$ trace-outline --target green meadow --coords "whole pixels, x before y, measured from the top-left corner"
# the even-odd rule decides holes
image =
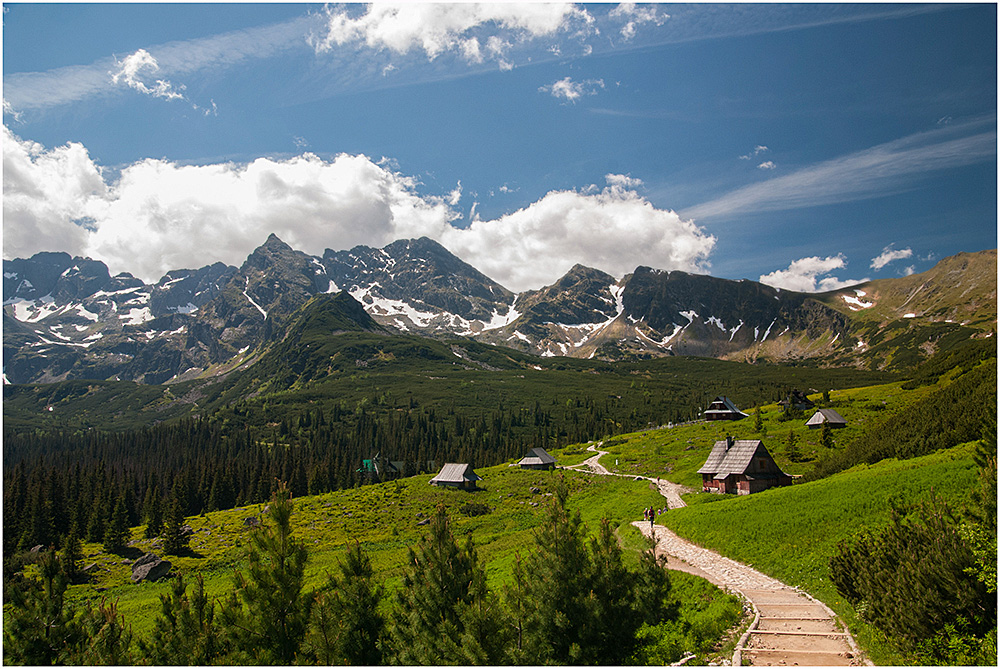
[[[376,575],[391,593],[401,580],[408,547],[415,545],[426,529],[418,523],[430,517],[439,504],[447,509],[456,538],[472,537],[486,568],[490,588],[496,589],[509,580],[515,556],[533,550],[533,530],[542,522],[544,507],[551,499],[558,478],[563,476],[571,492],[570,507],[579,510],[588,530],[595,533],[602,516],[616,525],[628,559],[633,565],[649,544],[629,522],[641,518],[643,508],[660,503],[662,499],[647,483],[570,471],[530,471],[504,465],[476,470],[484,478],[477,493],[429,486],[429,474],[294,500],[293,535],[305,542],[310,556],[306,574],[306,588],[319,586],[335,568],[348,544],[357,541],[371,559]],[[166,557],[174,564],[174,571],[188,575],[202,574],[209,597],[219,596],[230,590],[233,572],[245,557],[250,529],[245,519],[262,515],[264,503],[246,507],[209,513],[186,519],[193,531],[187,555]],[[119,608],[137,635],[147,634],[159,609],[159,595],[169,593],[169,582],[131,584],[131,567],[126,562],[148,551],[163,554],[153,540],[142,539],[144,527],[133,528],[134,539],[125,556],[105,553],[100,544],[84,544],[83,567],[96,562],[98,571],[87,584],[70,586],[69,601],[110,599],[119,601]]]

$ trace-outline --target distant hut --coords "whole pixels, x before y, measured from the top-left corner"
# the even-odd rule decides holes
[[[811,401],[803,391],[797,390],[792,390],[788,397],[778,402],[778,404],[787,410],[789,408],[800,410],[808,410],[814,408],[815,404]]]
[[[446,463],[441,470],[438,475],[431,479],[430,484],[442,487],[453,487],[465,490],[473,490],[477,489],[476,482],[483,478],[476,474],[470,465],[466,463]]]
[[[734,421],[740,420],[748,416],[738,409],[728,397],[720,396],[715,398],[708,408],[703,414],[706,420],[711,421],[727,420]]]
[[[392,461],[382,459],[380,452],[371,458],[362,460],[362,466],[356,471],[366,476],[373,482],[387,481],[402,476],[405,465],[404,461]]]
[[[847,423],[846,419],[833,409],[820,409],[806,422],[806,426],[810,429],[816,429],[820,428],[825,424],[829,424],[831,428],[842,428],[846,427]]]
[[[556,460],[542,447],[531,448],[528,454],[517,463],[519,467],[526,469],[545,470],[553,470],[556,466]]]
[[[725,440],[717,441],[704,465],[697,471],[703,475],[703,491],[722,493],[749,494],[762,491],[772,487],[791,485],[792,477],[781,470],[760,440],[735,440],[728,435]]]

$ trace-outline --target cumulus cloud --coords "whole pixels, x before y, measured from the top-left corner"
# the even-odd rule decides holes
[[[319,256],[326,248],[347,249],[359,244],[381,247],[397,239],[426,236],[436,240],[508,288],[519,291],[552,283],[578,261],[620,276],[643,264],[664,269],[704,270],[716,239],[671,211],[658,209],[634,191],[641,181],[625,175],[607,175],[604,189],[551,192],[523,209],[494,220],[480,220],[473,208],[469,227],[462,229],[451,224],[460,218],[461,183],[443,196],[421,194],[418,180],[400,173],[390,161],[343,154],[329,160],[307,153],[285,160],[260,158],[248,164],[181,165],[163,160],[145,160],[122,168],[116,181],[109,183],[82,145],[72,144],[50,150],[34,142],[20,140],[4,128],[4,257],[26,257],[41,250],[60,250],[105,261],[113,273],[127,271],[152,282],[171,269],[200,267],[218,261],[238,266],[272,232],[296,249]]]
[[[870,267],[875,270],[879,270],[886,266],[887,264],[896,260],[905,259],[912,257],[913,253],[912,249],[908,248],[896,250],[890,245],[885,247],[880,255],[872,259]]]
[[[482,63],[486,55],[500,59],[511,46],[511,39],[524,40],[553,34],[575,24],[589,25],[594,22],[589,13],[569,3],[374,3],[366,6],[360,14],[350,6],[327,7],[323,34],[311,37],[310,43],[318,53],[330,52],[336,46],[363,45],[371,49],[386,49],[399,55],[418,50],[430,61],[446,53],[454,53],[470,63]]]
[[[62,250],[79,253],[84,250],[88,232],[80,222],[91,220],[95,206],[102,201],[108,191],[99,169],[92,161],[82,144],[72,143],[50,150],[35,142],[21,140],[3,126],[3,237],[5,250],[25,251]]]
[[[144,49],[140,49],[120,62],[115,62],[117,70],[111,73],[111,79],[114,84],[121,83],[141,93],[170,100],[179,99],[184,99],[183,94],[168,81],[163,79],[155,79],[150,86],[146,84],[150,74],[160,70],[159,65],[154,57]]]
[[[683,220],[673,211],[659,209],[633,191],[617,185],[611,185],[599,192],[553,191],[528,207],[491,221],[476,220],[465,230],[449,227],[440,241],[457,255],[510,289],[523,290],[551,284],[577,263],[599,268],[619,277],[642,265],[671,270],[706,271],[708,258],[717,240],[690,221]]]
[[[799,259],[792,262],[787,269],[775,271],[759,277],[759,282],[778,288],[801,292],[825,292],[868,281],[870,279],[842,280],[834,276],[825,276],[837,269],[845,268],[847,264],[846,259],[841,253],[837,255],[823,258],[815,256]]]
[[[604,83],[602,79],[591,79],[580,82],[573,82],[569,76],[550,85],[540,87],[538,91],[550,93],[554,97],[563,99],[569,102],[575,102],[584,96],[592,95],[596,95],[598,90],[604,88]]]
[[[772,161],[764,161],[756,167],[759,169],[768,170],[773,170],[778,166]]]

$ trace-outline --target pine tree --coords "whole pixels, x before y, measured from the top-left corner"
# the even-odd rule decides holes
[[[470,605],[477,596],[484,596],[485,592],[476,589],[478,571],[482,571],[470,537],[463,548],[459,547],[451,532],[446,510],[440,504],[429,526],[429,534],[423,537],[416,549],[410,548],[408,552],[408,568],[404,574],[402,587],[397,591],[396,604],[389,626],[389,640],[396,662],[403,664],[439,664],[458,661],[455,655],[454,639],[461,637],[465,628],[461,614],[463,605]]]
[[[152,635],[148,641],[140,640],[139,647],[146,661],[155,665],[206,665],[214,663],[221,655],[221,646],[218,633],[214,625],[214,604],[210,603],[204,593],[203,580],[199,574],[192,594],[188,594],[181,574],[173,581],[170,595],[160,595],[161,611],[154,623]]]
[[[308,555],[303,543],[292,537],[291,520],[293,505],[286,484],[280,483],[269,504],[268,517],[272,523],[251,530],[251,541],[246,571],[235,571],[233,595],[224,602],[220,611],[221,620],[237,648],[252,649],[252,662],[260,664],[289,664],[295,661],[307,629],[312,595],[303,591],[304,573]]]
[[[68,584],[58,559],[53,551],[47,551],[42,554],[41,569],[41,585],[31,580],[11,590],[11,606],[4,616],[3,650],[4,664],[36,665],[49,665],[57,663],[60,654],[68,644],[78,642],[79,638],[72,624],[73,612],[64,607],[64,596]]]
[[[754,429],[755,433],[759,434],[763,434],[764,429],[762,416],[759,405],[758,407],[755,407],[754,416]]]
[[[589,597],[590,629],[583,634],[580,643],[585,654],[582,662],[606,665],[620,665],[631,656],[635,646],[635,633],[641,624],[641,616],[634,610],[636,579],[635,574],[627,569],[622,561],[622,553],[610,522],[605,517],[601,522],[598,534],[590,543],[591,561],[587,575],[591,590]]]
[[[587,643],[582,635],[594,627],[590,624],[591,612],[588,604],[589,584],[586,577],[590,574],[589,558],[583,538],[583,527],[579,511],[571,514],[567,507],[568,491],[564,482],[559,481],[555,497],[547,510],[548,517],[535,534],[535,553],[525,561],[525,599],[522,649],[524,661],[530,664],[564,663],[577,664],[585,662],[580,642]]]
[[[385,623],[378,609],[382,596],[382,588],[374,583],[371,562],[358,544],[348,545],[345,560],[339,564],[339,574],[330,576],[327,585],[315,597],[306,639],[309,647],[319,664],[374,665],[382,664],[381,640]]]

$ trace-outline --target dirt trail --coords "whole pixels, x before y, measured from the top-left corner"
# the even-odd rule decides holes
[[[811,596],[763,574],[750,567],[698,546],[678,536],[666,527],[643,521],[633,521],[645,536],[654,538],[656,554],[668,557],[668,568],[692,573],[705,578],[719,587],[738,592],[754,606],[755,619],[738,644],[732,660],[734,666],[744,663],[761,666],[851,666],[871,663],[860,659],[861,655],[847,628],[841,625],[833,612]],[[679,495],[688,489],[671,482],[658,480],[658,488],[672,510],[686,505]],[[587,448],[597,454],[572,469],[589,470],[602,475],[615,475],[600,464],[598,459],[607,453],[598,450],[600,443]]]

